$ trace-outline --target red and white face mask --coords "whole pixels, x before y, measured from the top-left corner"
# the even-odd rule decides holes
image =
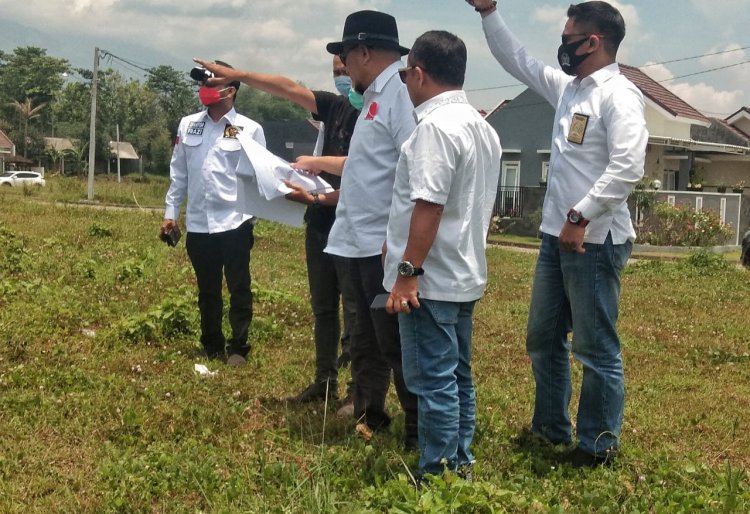
[[[229,89],[230,88],[226,88],[219,90],[215,89],[204,86],[200,86],[198,93],[199,99],[202,105],[209,106],[215,104],[223,99],[221,93]]]

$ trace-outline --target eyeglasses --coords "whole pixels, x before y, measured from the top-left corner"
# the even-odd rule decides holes
[[[420,67],[416,65],[410,65],[412,66],[408,66],[398,69],[399,76],[402,82],[406,84],[406,76],[407,72],[418,67]]]
[[[592,36],[596,36],[600,38],[605,38],[606,36],[601,34],[591,33],[575,33],[571,34],[564,34],[561,36],[562,44],[569,44],[570,40],[569,38],[582,36],[588,38]]]

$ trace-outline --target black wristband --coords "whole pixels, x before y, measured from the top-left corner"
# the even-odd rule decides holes
[[[497,4],[497,0],[493,0],[490,5],[484,8],[475,7],[475,11],[479,13],[483,13],[491,10],[492,9],[496,8]]]

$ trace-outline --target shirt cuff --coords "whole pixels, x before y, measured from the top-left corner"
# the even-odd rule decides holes
[[[164,219],[170,219],[177,220],[179,217],[179,208],[177,207],[171,206],[167,206],[165,210]]]
[[[580,212],[584,219],[591,221],[596,219],[606,212],[607,208],[600,204],[590,197],[587,196],[575,205],[574,209]]]

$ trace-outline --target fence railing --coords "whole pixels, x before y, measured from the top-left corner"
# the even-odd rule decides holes
[[[515,218],[522,217],[524,212],[524,206],[525,188],[519,187],[500,186],[498,190],[493,211],[493,216]]]

